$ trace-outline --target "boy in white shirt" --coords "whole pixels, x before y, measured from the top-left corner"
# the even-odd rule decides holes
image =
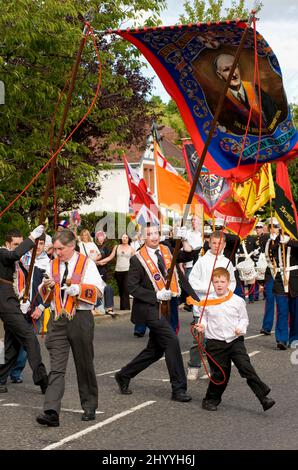
[[[232,360],[241,376],[247,380],[247,383],[259,400],[265,412],[276,403],[273,399],[267,396],[270,392],[270,388],[259,378],[251,363],[244,344],[244,339],[249,321],[248,320],[245,301],[240,297],[236,295],[229,289],[230,281],[230,274],[227,269],[220,267],[214,270],[212,277],[212,281],[215,292],[206,299],[199,302],[198,305],[201,311],[201,321],[195,326],[199,333],[205,333],[205,338],[207,339],[206,350],[218,365],[217,366],[207,355],[212,379],[215,383],[210,380],[206,395],[202,403],[202,408],[209,411],[216,411],[229,381],[231,370]],[[223,382],[224,376],[218,366],[220,366],[224,372],[225,376],[224,383],[217,385],[217,383]]]

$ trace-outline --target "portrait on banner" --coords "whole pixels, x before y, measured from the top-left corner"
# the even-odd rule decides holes
[[[218,121],[220,131],[238,135],[245,135],[250,113],[251,115],[247,134],[258,135],[261,121],[262,134],[269,135],[273,133],[279,124],[287,118],[288,112],[287,100],[280,75],[272,68],[267,58],[263,57],[258,57],[260,72],[260,94],[257,81],[254,80],[254,51],[250,49],[244,49],[233,74]],[[236,48],[231,46],[224,46],[215,50],[205,49],[193,60],[193,72],[203,90],[210,113],[214,115],[219,98],[227,79],[235,57]]]

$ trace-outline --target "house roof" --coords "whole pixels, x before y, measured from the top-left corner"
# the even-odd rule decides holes
[[[125,155],[129,163],[139,163],[146,148],[146,140],[144,144],[139,146],[133,145],[126,147],[116,144],[111,144],[107,150],[108,157],[102,158],[102,149],[100,145],[100,139],[98,138],[90,137],[87,145],[91,150],[94,158],[98,159],[100,163],[119,164],[123,163],[123,155]],[[179,142],[179,137],[175,130],[170,127],[164,126],[159,130],[161,141],[161,145],[166,158],[168,158],[173,166],[184,168],[185,166],[181,146],[175,143]],[[148,134],[149,136],[149,129]]]

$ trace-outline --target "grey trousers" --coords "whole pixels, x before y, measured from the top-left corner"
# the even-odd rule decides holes
[[[44,411],[53,410],[59,414],[65,387],[65,376],[70,348],[73,354],[77,375],[78,386],[81,404],[83,410],[95,410],[98,405],[98,390],[96,376],[93,363],[94,357],[93,339],[94,337],[94,320],[91,311],[87,310],[77,310],[73,319],[69,320],[64,316],[55,321],[52,312],[48,327],[48,331],[45,343],[50,356],[50,364],[51,368],[49,376],[49,382],[45,397]]]

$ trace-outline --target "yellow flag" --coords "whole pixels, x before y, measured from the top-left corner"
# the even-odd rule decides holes
[[[270,164],[266,163],[261,168],[252,178],[242,183],[237,183],[233,185],[233,190],[234,198],[241,204],[247,218],[251,218],[258,209],[266,204],[271,199],[275,198],[275,191],[271,168]]]

